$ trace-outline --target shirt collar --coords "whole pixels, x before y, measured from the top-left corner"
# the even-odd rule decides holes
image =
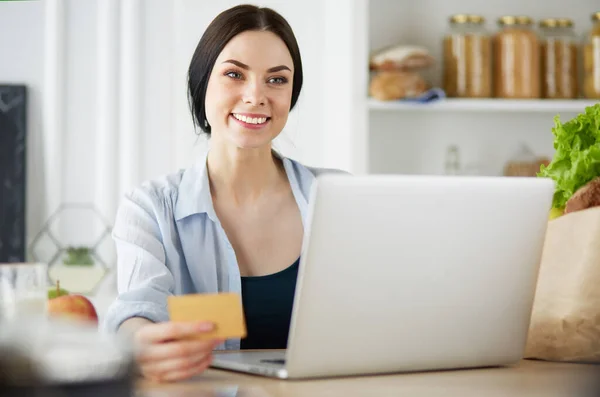
[[[179,187],[178,196],[174,213],[176,221],[195,214],[206,213],[213,222],[219,222],[213,204],[207,168],[207,163],[208,151],[206,151],[199,160],[191,167],[184,171]],[[300,210],[303,223],[307,212],[308,202],[300,190],[298,176],[295,172],[291,160],[274,150],[273,153],[282,160],[292,191]],[[311,176],[311,181],[315,178]]]
[[[207,159],[208,151],[206,151],[194,165],[184,171],[179,187],[178,196],[174,214],[177,221],[194,214],[207,213],[210,218],[215,222],[216,216],[213,205],[207,169]]]

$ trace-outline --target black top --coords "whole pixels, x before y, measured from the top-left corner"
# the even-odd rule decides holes
[[[300,258],[289,267],[279,272],[270,275],[254,277],[241,277],[242,300],[247,330],[247,337],[241,340],[241,349],[286,349],[290,323],[298,269]]]

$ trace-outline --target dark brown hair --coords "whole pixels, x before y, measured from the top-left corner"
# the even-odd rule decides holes
[[[188,71],[188,98],[190,107],[195,124],[208,134],[212,132],[206,118],[205,107],[205,100],[208,83],[215,61],[227,43],[235,36],[245,31],[269,31],[281,38],[290,52],[294,67],[292,96],[291,101],[290,111],[294,108],[302,88],[303,78],[301,56],[295,36],[289,24],[282,16],[272,9],[250,5],[239,5],[222,12],[209,25],[201,38],[194,52]]]

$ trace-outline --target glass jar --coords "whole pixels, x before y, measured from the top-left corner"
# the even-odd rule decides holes
[[[532,149],[524,143],[520,143],[517,151],[512,155],[504,166],[503,175],[513,177],[536,177],[538,172],[539,172],[542,164],[546,166],[551,162],[547,157],[542,157],[535,155]]]
[[[600,99],[600,12],[596,12],[592,16],[593,25],[587,36],[584,44],[583,53],[584,72],[583,81],[583,96],[590,99]]]
[[[558,99],[572,99],[577,97],[578,93],[578,50],[577,39],[573,29],[573,21],[567,18],[555,19],[543,19],[540,23],[541,59],[541,75],[542,77],[541,88],[543,98]]]
[[[483,17],[476,15],[457,14],[450,18],[450,28],[443,40],[443,61],[444,65],[443,84],[447,97],[492,97],[492,77],[491,38],[484,26],[485,21]]]
[[[494,71],[495,75],[494,86],[495,96],[501,98],[526,99],[539,98],[541,93],[540,86],[540,52],[538,36],[532,28],[533,20],[525,16],[503,16],[498,21],[500,28],[494,37]]]

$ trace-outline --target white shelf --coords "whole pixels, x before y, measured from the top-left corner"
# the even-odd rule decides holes
[[[420,103],[400,101],[380,101],[372,98],[368,98],[368,109],[376,111],[453,111],[476,112],[543,112],[547,113],[564,112],[570,112],[579,113],[584,111],[587,106],[591,106],[600,102],[599,100],[585,100],[581,99],[571,100],[551,100],[547,99],[531,100],[487,99],[468,99],[448,98],[427,103]]]

